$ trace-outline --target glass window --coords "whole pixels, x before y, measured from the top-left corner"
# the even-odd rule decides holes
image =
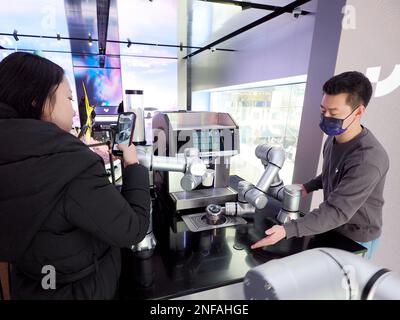
[[[122,82],[124,90],[143,90],[144,102],[144,107],[154,107],[160,110],[178,110],[177,101],[177,60],[152,58],[121,57]]]
[[[178,90],[177,86],[178,80],[177,48],[173,47],[138,45],[133,44],[128,47],[126,44],[120,44],[120,56],[123,90],[143,90],[143,101],[144,107],[156,108],[160,110],[178,110]],[[177,0],[168,0],[158,1],[157,4],[148,1],[136,0],[124,1],[117,1],[118,8],[119,39],[126,42],[129,38],[132,42],[140,42],[162,44],[177,44],[178,17]]]
[[[239,126],[240,138],[240,154],[233,157],[231,163],[231,174],[236,174],[253,183],[257,182],[264,170],[260,160],[256,158],[254,154],[256,146],[263,143],[282,146],[287,154],[284,166],[280,172],[281,177],[286,185],[292,183],[293,172],[302,110],[305,90],[305,82],[292,84],[272,86],[220,91],[214,89],[209,95],[209,99],[205,99],[205,92],[194,93],[193,109],[197,110],[195,101],[200,101],[199,105],[203,105],[209,100],[208,110],[213,111],[230,113]],[[198,109],[206,110],[203,106]]]

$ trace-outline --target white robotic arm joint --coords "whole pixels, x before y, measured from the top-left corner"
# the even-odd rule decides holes
[[[242,215],[248,213],[254,213],[256,209],[262,209],[267,205],[268,201],[267,194],[275,197],[280,200],[279,197],[282,197],[282,191],[280,194],[279,190],[283,188],[283,183],[279,176],[278,172],[283,166],[285,159],[285,151],[280,147],[273,147],[263,144],[256,147],[255,154],[258,159],[260,159],[265,168],[264,172],[256,185],[254,185],[246,181],[241,181],[238,186],[238,203],[233,204],[229,203],[226,204],[226,215]]]
[[[317,248],[304,251],[284,258],[271,260],[248,271],[244,280],[244,291],[246,299],[263,300],[267,299],[300,300],[363,300],[400,299],[400,274],[376,266],[361,257],[347,251],[330,248]]]
[[[136,147],[139,163],[141,164],[151,171],[161,171],[182,172],[184,175],[181,180],[181,185],[184,190],[189,191],[195,189],[202,181],[207,169],[206,165],[200,158],[198,149],[194,148],[188,148],[184,150],[184,157],[178,157],[154,156],[152,148],[146,147],[138,146]]]

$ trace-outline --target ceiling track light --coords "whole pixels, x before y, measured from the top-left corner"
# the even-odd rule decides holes
[[[16,41],[19,41],[18,32],[19,31],[15,30],[13,32],[13,36]]]
[[[90,33],[88,33],[88,37],[70,37],[66,36],[62,37],[58,31],[55,35],[45,35],[23,34],[19,34],[17,30],[14,29],[13,33],[6,33],[0,32],[0,36],[14,37],[15,41],[19,41],[19,37],[23,38],[44,39],[53,39],[57,41],[65,40],[74,41],[87,41],[89,46],[93,46],[93,42],[99,42],[99,46],[100,48],[100,43],[98,39],[94,39]],[[235,52],[236,50],[231,49],[217,48],[214,46],[211,47],[209,46],[204,47],[190,46],[185,45],[181,42],[178,44],[146,43],[148,42],[135,42],[130,40],[128,37],[126,41],[112,40],[106,40],[105,43],[127,44],[128,49],[131,45],[140,46],[150,46],[161,47],[176,48],[182,51],[185,49],[192,49],[201,50],[199,49],[209,50],[214,49],[214,51]],[[29,51],[31,49],[25,49]]]

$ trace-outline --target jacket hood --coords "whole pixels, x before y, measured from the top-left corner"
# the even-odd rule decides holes
[[[88,148],[85,144],[71,134],[61,129],[54,124],[39,120],[18,118],[17,112],[10,106],[0,103],[0,136],[2,141],[0,155],[0,175],[1,179],[0,192],[0,261],[17,261],[29,246],[33,238],[45,220],[57,203],[61,200],[70,181],[102,159]]]

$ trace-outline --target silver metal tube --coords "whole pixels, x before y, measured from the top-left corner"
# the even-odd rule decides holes
[[[131,250],[136,253],[141,257],[143,258],[147,258],[152,255],[153,251],[156,246],[157,242],[153,232],[152,214],[153,212],[152,206],[151,204],[150,211],[150,222],[147,233],[144,239],[139,243],[131,246]]]
[[[282,201],[284,196],[284,185],[282,181],[281,182],[281,183],[275,186],[273,185],[268,189],[267,194],[268,195],[275,199]]]
[[[302,194],[302,189],[301,185],[295,184],[291,184],[293,185],[288,185],[284,187],[283,192],[283,202],[282,206],[284,210],[292,212],[296,212],[299,210],[300,202]]]
[[[180,182],[182,189],[186,191],[190,191],[195,189],[196,187],[200,185],[202,181],[202,177],[200,176],[196,176],[189,173],[186,173],[182,178]]]
[[[168,171],[181,172],[185,172],[186,170],[186,160],[183,158],[171,157],[157,156],[153,156],[152,159],[152,170],[155,171]]]
[[[244,180],[238,183],[238,200],[239,202],[243,202],[245,201],[244,196],[245,193],[252,188],[254,188],[254,185]]]
[[[254,206],[258,209],[262,209],[267,205],[268,199],[266,195],[266,194],[255,188],[253,188],[246,192],[244,196],[245,200]]]
[[[241,216],[247,214],[251,214],[255,213],[256,208],[252,205],[250,203],[232,202],[229,202],[225,203],[225,215],[230,216]]]
[[[267,165],[272,164],[279,167],[281,169],[283,165],[285,160],[285,153],[283,149],[279,147],[271,147],[266,144],[262,144],[257,146],[255,152],[256,157],[260,159],[264,165]]]
[[[270,164],[266,169],[263,174],[259,180],[256,185],[256,188],[266,193],[274,180],[275,175],[279,172],[280,168],[279,167],[272,164]]]
[[[152,149],[147,146],[136,146],[137,157],[139,161],[140,164],[144,166],[148,169],[151,170],[152,160]]]

